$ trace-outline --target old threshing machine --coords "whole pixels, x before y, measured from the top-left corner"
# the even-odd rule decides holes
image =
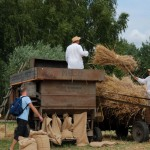
[[[10,77],[10,83],[12,87],[12,93],[10,97],[10,104],[14,99],[14,98],[19,96],[18,87],[23,83],[27,83],[28,89],[29,89],[28,93],[33,103],[39,111],[43,114],[45,113],[50,116],[55,113],[61,118],[63,113],[67,113],[71,116],[77,113],[87,112],[88,116],[88,121],[90,124],[89,126],[92,132],[93,128],[94,128],[96,132],[96,136],[97,140],[101,140],[101,134],[98,127],[94,127],[94,120],[97,114],[96,110],[96,82],[104,80],[104,71],[93,70],[89,70],[67,69],[67,65],[65,61],[44,60],[40,59],[32,59],[30,62],[30,68],[22,72],[15,74]],[[30,112],[29,123],[31,128],[38,129],[39,127],[38,118],[34,115],[32,111]]]

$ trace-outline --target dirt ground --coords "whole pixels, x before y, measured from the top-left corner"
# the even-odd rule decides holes
[[[150,142],[138,143],[133,141],[131,136],[129,134],[129,137],[125,140],[117,140],[117,139],[114,132],[112,131],[108,132],[107,130],[107,132],[103,132],[103,141],[111,141],[116,142],[116,145],[107,147],[97,148],[93,148],[89,146],[82,147],[78,147],[72,144],[68,143],[61,146],[51,146],[51,149],[54,150],[93,150],[112,150],[150,150]],[[8,123],[6,126],[6,136],[5,133],[5,125],[4,123],[0,123],[0,150],[8,150],[9,147],[13,138],[14,127],[15,128],[16,127],[16,123]],[[20,149],[17,147],[19,147],[17,144],[15,150],[16,150]]]

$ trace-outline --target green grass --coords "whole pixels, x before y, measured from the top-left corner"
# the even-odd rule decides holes
[[[8,137],[1,139],[0,142],[0,150],[8,150],[9,146],[10,147],[12,140],[11,138],[6,138]],[[18,143],[15,148],[15,150],[16,150],[20,149],[18,147]]]
[[[121,141],[119,141],[118,144],[110,147],[95,148],[89,147],[91,146],[79,147],[72,145],[68,144],[70,145],[65,145],[57,147],[52,146],[51,149],[54,150],[150,150],[150,143],[148,142],[142,143],[138,143],[130,141],[125,142]],[[11,140],[9,139],[4,139],[0,140],[0,150],[8,150],[9,147],[11,143]],[[17,144],[15,150],[18,150],[18,146]]]
[[[115,141],[117,144],[113,146],[98,148],[93,148],[89,146],[82,147],[78,147],[74,145],[70,144],[66,144],[61,146],[51,146],[51,150],[150,150],[150,142],[138,143],[133,141],[130,135],[127,140],[117,140],[115,135],[113,131],[109,132],[103,132],[103,141]],[[7,133],[5,138],[5,127],[4,123],[0,123],[0,150],[8,150],[9,147],[12,141],[13,137],[14,127],[15,129],[16,125],[15,123],[8,123],[7,126]],[[15,148],[15,150],[18,150],[19,148],[18,143]]]

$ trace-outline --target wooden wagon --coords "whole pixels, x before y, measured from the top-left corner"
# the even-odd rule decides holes
[[[150,128],[150,99],[140,97],[130,96],[129,95],[113,93],[109,92],[109,97],[97,97],[97,102],[99,105],[103,105],[106,101],[109,101],[119,105],[121,109],[123,104],[124,105],[127,107],[133,108],[133,109],[138,107],[139,109],[136,114],[133,115],[132,112],[131,112],[125,116],[121,118],[118,116],[114,115],[114,111],[120,111],[116,109],[118,108],[109,108],[106,110],[105,108],[102,110],[104,115],[104,120],[97,125],[101,130],[115,130],[116,134],[118,138],[125,139],[128,135],[129,131],[130,132],[134,140],[138,142],[142,142],[147,141],[149,140]],[[144,100],[148,102],[147,104],[148,105],[139,103],[139,100]],[[138,99],[136,103],[136,101],[133,102],[130,100],[131,98]],[[115,95],[115,100],[114,98]]]

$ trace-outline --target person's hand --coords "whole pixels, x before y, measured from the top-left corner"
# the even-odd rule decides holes
[[[39,116],[40,121],[43,122],[43,117],[41,116]]]
[[[138,77],[134,76],[132,77],[136,80],[138,80]]]

